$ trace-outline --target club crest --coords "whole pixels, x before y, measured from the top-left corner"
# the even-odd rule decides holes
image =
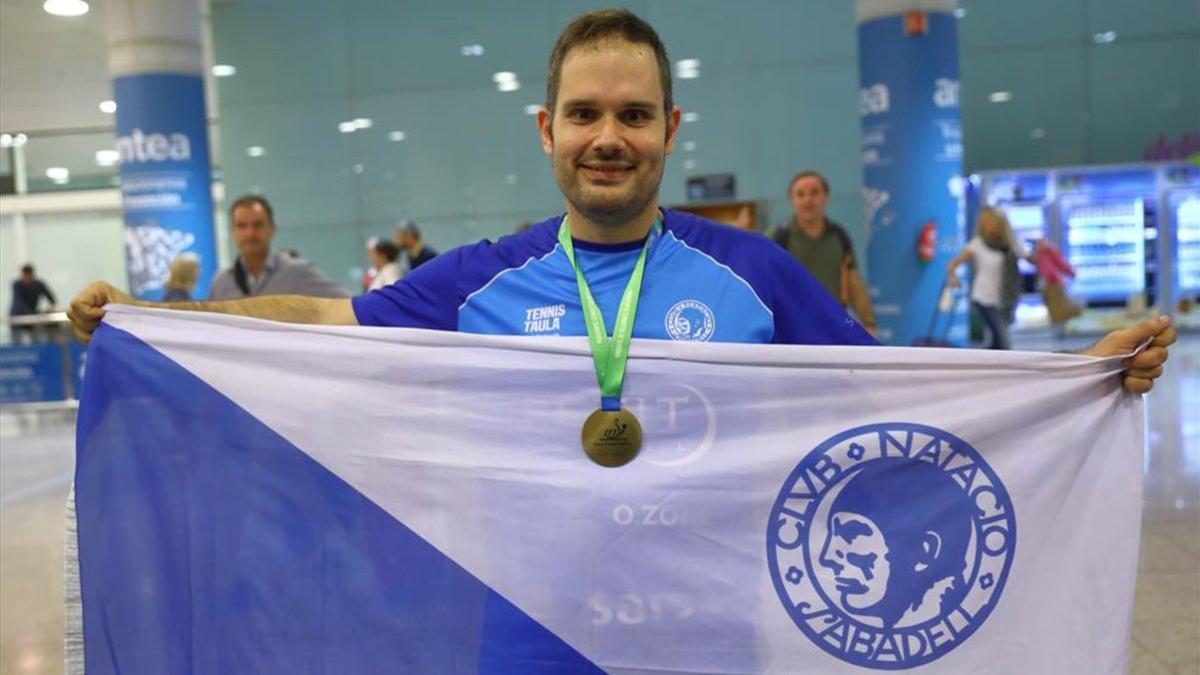
[[[916,667],[938,659],[970,637],[984,623],[1001,596],[1016,547],[1016,522],[1011,501],[999,478],[974,448],[950,433],[928,426],[900,422],[861,426],[833,436],[808,453],[787,478],[771,512],[767,534],[768,559],[774,586],[787,612],[804,636],[842,661],[868,668],[892,670]]]
[[[711,309],[703,303],[696,300],[683,300],[672,306],[668,311],[665,318],[665,330],[672,340],[689,341],[708,341],[712,336],[715,330],[715,318]]]

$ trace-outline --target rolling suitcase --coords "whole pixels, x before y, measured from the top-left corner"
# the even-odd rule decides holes
[[[953,309],[955,305],[954,290],[944,282],[935,305],[926,333],[914,339],[912,345],[919,347],[944,347],[951,348],[955,346],[945,338],[953,321]],[[943,314],[947,317],[940,332],[936,332],[939,321]]]

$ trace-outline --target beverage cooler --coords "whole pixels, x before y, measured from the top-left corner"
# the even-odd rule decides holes
[[[1146,202],[1141,198],[1068,200],[1062,205],[1065,240],[1062,247],[1068,261],[1076,270],[1072,293],[1092,306],[1114,306],[1127,304],[1130,298],[1147,291]]]
[[[1194,305],[1200,295],[1200,167],[1194,167],[1190,171],[1180,170],[1170,173],[1165,203],[1168,236],[1166,242],[1173,251],[1175,290],[1172,299],[1176,302],[1184,299]]]
[[[1182,295],[1194,298],[1200,291],[1200,195],[1194,194],[1181,195],[1182,199],[1175,205],[1177,250],[1177,284]]]
[[[1068,260],[1077,272],[1071,293],[1092,307],[1119,307],[1128,305],[1135,310],[1155,302],[1159,290],[1157,280],[1157,210],[1160,176],[1156,166],[1144,166],[1135,168],[1074,170],[1057,171],[1056,192],[1062,226],[1060,244]]]

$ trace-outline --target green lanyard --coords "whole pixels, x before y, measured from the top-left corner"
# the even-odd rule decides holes
[[[611,339],[606,332],[603,316],[576,261],[571,236],[565,216],[558,232],[558,240],[567,255],[575,274],[598,382],[602,398],[602,410],[618,410],[636,311],[639,300],[647,253],[654,235],[658,232],[660,224],[657,218],[642,248],[620,302]]]

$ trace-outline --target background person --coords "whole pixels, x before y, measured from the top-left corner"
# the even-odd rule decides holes
[[[437,251],[423,243],[418,225],[413,221],[405,221],[401,226],[397,227],[394,233],[395,245],[406,254],[409,264],[409,271],[415,270],[438,255]]]
[[[861,323],[874,335],[876,323],[869,290],[859,273],[851,241],[843,226],[828,218],[826,212],[829,196],[828,182],[820,173],[808,170],[795,174],[789,186],[789,196],[794,212],[792,219],[787,223],[776,228],[771,235],[773,240],[786,250],[812,274],[830,294],[845,307],[850,307]]]
[[[171,263],[169,276],[165,285],[164,302],[185,301],[192,300],[192,291],[197,281],[199,272],[199,262],[194,256],[183,255],[175,258]]]
[[[36,276],[34,266],[27,262],[21,268],[19,277],[12,282],[12,299],[9,312],[10,318],[35,315],[40,313],[39,304],[42,298],[46,299],[48,303],[47,312],[56,304],[56,298],[46,283]],[[30,325],[11,325],[14,342],[21,343],[30,343],[36,341],[36,326]]]
[[[960,284],[957,274],[957,268],[967,261],[973,262],[974,272],[970,296],[972,306],[980,315],[989,333],[988,349],[1010,349],[1009,327],[1013,321],[1016,305],[1021,292],[1021,282],[1016,260],[1030,257],[1025,248],[1014,236],[1004,211],[990,207],[982,207],[976,219],[976,233],[963,250],[948,263],[946,270],[948,286],[956,289]]]
[[[1044,237],[1036,242],[1032,255],[1042,287],[1041,294],[1048,313],[1051,324],[1062,329],[1069,320],[1082,314],[1083,308],[1071,300],[1067,294],[1065,282],[1067,278],[1075,278],[1076,272],[1065,258],[1057,246]]]
[[[402,278],[403,272],[398,262],[400,252],[398,248],[393,242],[381,238],[376,240],[371,250],[372,265],[376,271],[369,284],[368,291],[375,290],[393,284]]]
[[[364,293],[371,290],[371,285],[374,278],[378,271],[374,261],[374,247],[380,238],[373,236],[366,241],[365,253],[366,267],[360,279],[360,291]]]
[[[271,242],[276,232],[272,206],[264,197],[249,194],[236,200],[230,208],[230,223],[232,236],[240,254],[232,266],[219,272],[212,282],[210,296],[211,300],[228,300],[252,296],[294,294],[327,298],[350,297],[349,292],[323,275],[311,262],[297,256],[271,251]]]

